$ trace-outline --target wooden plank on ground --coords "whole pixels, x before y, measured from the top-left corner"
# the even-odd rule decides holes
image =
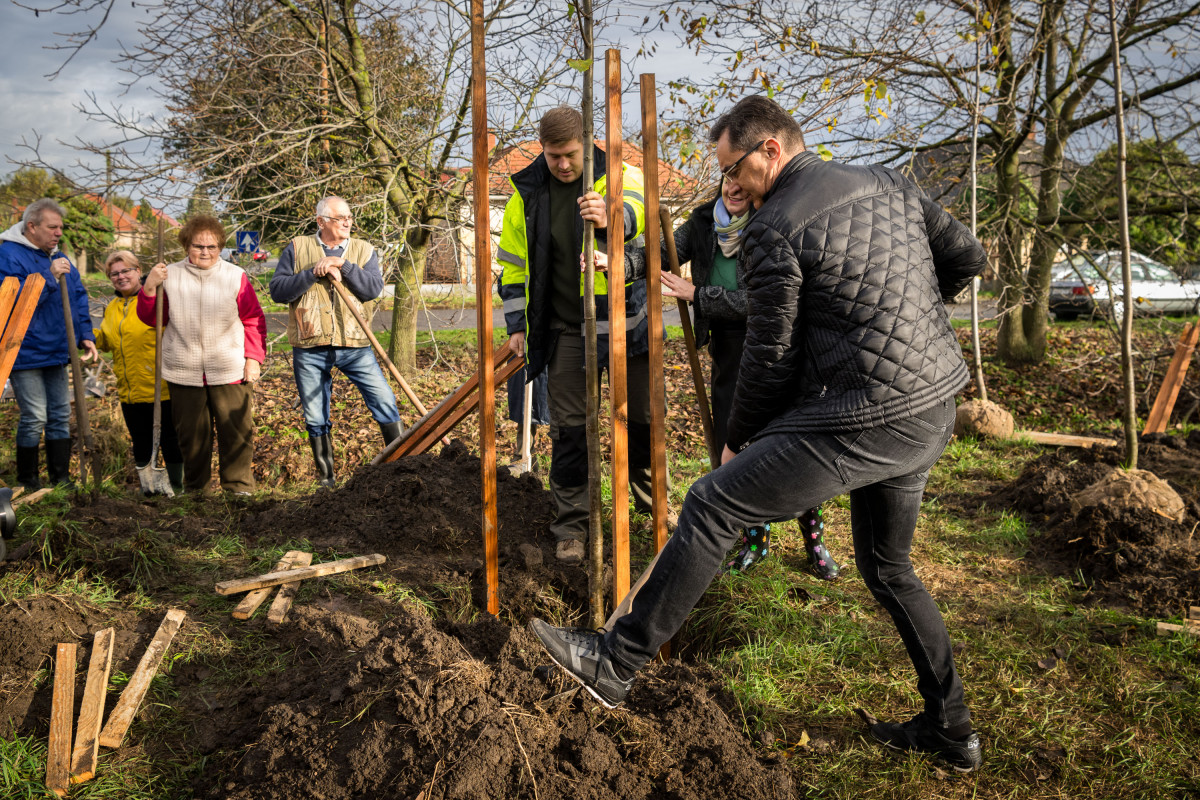
[[[114,638],[114,628],[106,628],[96,634],[93,643],[86,682],[75,734],[75,742],[71,763],[71,783],[81,783],[90,779],[95,775],[99,745],[99,734],[103,717],[108,681],[111,666]]]
[[[235,594],[261,588],[280,585],[285,583],[344,572],[385,563],[386,557],[380,554],[368,555],[340,560],[292,570],[279,571],[253,577],[220,582],[215,587],[216,593],[224,595]]]
[[[1176,633],[1187,633],[1200,636],[1200,625],[1191,624],[1181,625],[1163,622],[1157,622],[1157,636],[1167,636]]]
[[[1191,358],[1200,338],[1200,324],[1192,322],[1183,331],[1154,403],[1147,419],[1143,434],[1164,432],[1190,364]]]
[[[1112,439],[1080,436],[1025,430],[1015,432],[1014,436],[1020,438],[1027,438],[1039,444],[1062,446],[1075,446],[1087,448],[1094,446],[1117,446],[1117,441]]]
[[[52,488],[46,487],[27,494],[22,494],[22,496],[13,500],[12,504],[14,508],[29,504],[36,502],[54,490]]]
[[[186,616],[186,612],[178,609],[170,609],[167,613],[141,659],[134,673],[100,733],[99,744],[104,747],[111,748],[119,747],[147,690],[170,644]]]
[[[301,582],[297,580],[282,584],[268,612],[267,623],[271,625],[277,625],[282,623],[293,602]],[[312,553],[293,551],[288,556],[295,555],[291,565],[293,569],[310,566],[312,559]]]
[[[51,717],[48,745],[46,780],[47,787],[61,797],[66,795],[69,787],[76,664],[76,643],[58,643],[56,651]]]
[[[261,604],[273,592],[273,587],[268,587],[249,592],[234,610],[232,615],[234,619],[244,620],[250,618]],[[282,571],[290,569],[298,564],[293,560],[304,553],[302,551],[288,551],[276,564],[273,571]],[[311,553],[308,560],[304,562],[304,566],[311,562]]]

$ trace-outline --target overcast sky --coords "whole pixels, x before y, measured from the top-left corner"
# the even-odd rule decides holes
[[[70,147],[80,138],[99,139],[106,133],[103,127],[89,121],[77,108],[86,104],[89,91],[105,106],[118,103],[153,112],[161,107],[146,85],[128,91],[122,84],[129,79],[113,61],[118,54],[120,41],[136,40],[136,22],[148,9],[132,6],[127,0],[118,0],[98,39],[90,43],[53,79],[47,77],[61,66],[68,55],[66,51],[48,49],[64,42],[54,34],[80,29],[81,18],[45,13],[35,17],[32,12],[11,4],[9,0],[0,0],[0,28],[5,36],[0,52],[0,119],[0,146],[6,161],[0,168],[4,175],[17,168],[12,162],[33,158],[31,151],[21,143],[32,145],[40,138],[39,148],[43,159],[71,175],[80,172],[73,165],[83,159],[98,169],[103,162]]]
[[[68,52],[51,48],[65,43],[57,34],[80,30],[86,20],[80,16],[43,13],[39,16],[6,0],[0,0],[0,29],[5,37],[0,52],[0,146],[5,161],[0,164],[0,176],[13,172],[19,162],[31,160],[34,154],[25,146],[37,142],[42,159],[78,180],[86,171],[80,162],[97,171],[103,168],[103,158],[73,149],[80,139],[99,141],[116,132],[90,120],[79,108],[90,105],[87,94],[92,92],[101,106],[110,107],[116,104],[148,114],[161,113],[162,107],[151,86],[144,82],[131,88],[124,86],[130,79],[115,62],[122,42],[137,42],[137,23],[151,10],[135,1],[116,0],[98,38],[87,45],[55,78],[48,77],[62,66]],[[638,63],[636,72],[655,72],[660,84],[677,75],[686,60],[670,45],[653,60]],[[627,122],[636,122],[637,102],[628,98],[625,104]],[[631,4],[636,19],[626,20],[630,25],[641,22],[641,11]],[[619,34],[612,24],[597,36]],[[627,53],[637,46],[636,39],[623,42]],[[598,42],[597,52],[601,59],[603,42]],[[40,0],[22,0],[30,5]]]

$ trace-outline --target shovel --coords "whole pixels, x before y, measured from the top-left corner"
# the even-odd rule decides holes
[[[519,444],[521,449],[521,459],[509,464],[508,468],[513,475],[518,476],[531,472],[532,468],[531,450],[532,432],[532,420],[533,382],[523,385],[521,440]]]
[[[155,362],[152,449],[149,460],[145,466],[136,468],[143,495],[153,495],[160,494],[173,498],[174,492],[165,468],[157,466],[160,447],[161,429],[162,335],[165,284],[160,284],[155,297]],[[160,216],[158,223],[157,263],[162,263],[164,256],[163,233],[163,221]]]
[[[86,483],[86,470],[85,453],[92,452],[92,468],[93,490],[98,487],[100,478],[100,459],[91,435],[81,363],[76,342],[68,285],[65,274],[57,277],[62,303],[75,399],[75,412],[77,427],[79,434],[79,463],[81,484]]]

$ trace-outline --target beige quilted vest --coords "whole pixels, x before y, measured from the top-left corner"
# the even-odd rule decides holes
[[[318,279],[299,299],[290,305],[287,333],[291,346],[302,348],[332,345],[336,346],[359,347],[369,346],[369,340],[340,297],[329,285],[329,279]],[[315,236],[308,235],[293,240],[295,274],[311,269],[326,255]],[[365,241],[353,238],[347,241],[343,255],[346,260],[361,266],[367,262],[373,253],[373,247]],[[377,299],[362,303],[347,289],[349,300],[369,325],[377,304]]]

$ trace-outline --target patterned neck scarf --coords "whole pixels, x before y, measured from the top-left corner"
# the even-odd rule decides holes
[[[731,258],[735,257],[741,246],[741,237],[744,229],[750,218],[750,212],[749,207],[744,214],[738,217],[731,217],[725,206],[723,198],[719,198],[714,208],[714,229],[717,235],[718,245],[725,256]]]

